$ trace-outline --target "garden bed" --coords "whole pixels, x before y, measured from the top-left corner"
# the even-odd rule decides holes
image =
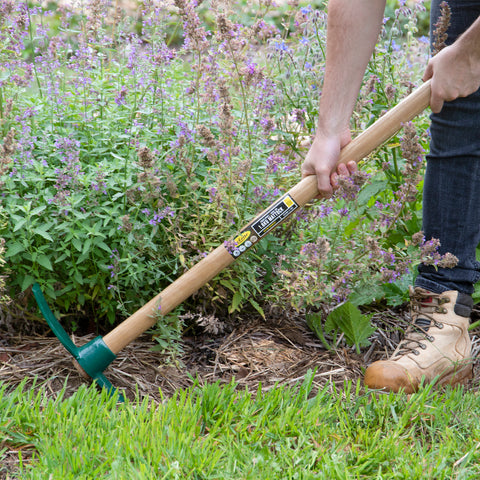
[[[301,382],[310,370],[315,370],[313,393],[327,385],[341,388],[345,380],[360,380],[364,366],[383,357],[386,352],[392,352],[401,335],[392,328],[378,328],[372,339],[371,346],[358,355],[353,348],[341,347],[328,351],[306,326],[303,318],[291,316],[280,320],[273,318],[268,319],[254,318],[243,321],[227,333],[215,336],[206,334],[183,338],[181,343],[183,354],[174,359],[154,350],[156,343],[146,334],[127,346],[105,372],[108,379],[127,396],[134,399],[137,391],[140,398],[147,396],[157,401],[171,396],[178,390],[191,386],[195,379],[201,384],[218,382],[226,384],[235,379],[239,387],[254,391],[261,385],[263,390],[274,388],[276,384],[291,385]],[[73,366],[71,357],[56,338],[46,332],[33,335],[20,335],[3,333],[0,345],[0,383],[7,383],[14,387],[25,381],[29,386],[43,386],[53,397],[66,386],[67,395],[73,394],[81,384],[87,383]],[[395,317],[399,319],[399,327],[404,328],[407,323],[408,314],[404,308],[379,311],[373,317],[373,324],[388,323],[392,326]],[[476,359],[480,348],[479,328],[472,332],[473,352]],[[75,344],[81,346],[92,339],[93,335],[71,336]],[[478,389],[479,367],[475,361],[475,379],[468,387]],[[474,318],[478,318],[478,311],[474,311]],[[392,332],[388,337],[384,331]]]
[[[346,379],[355,379],[361,375],[362,358],[345,348],[331,353],[308,331],[296,323],[292,327],[270,324],[262,320],[252,320],[227,334],[219,336],[209,336],[185,337],[182,342],[183,355],[174,360],[153,349],[156,344],[146,335],[128,345],[119,355],[117,359],[105,372],[109,380],[129,397],[133,398],[137,389],[141,397],[148,396],[159,401],[163,397],[172,395],[176,390],[190,386],[196,378],[200,383],[213,382],[229,383],[234,377],[240,386],[255,390],[261,382],[263,389],[273,388],[276,383],[291,384],[302,381],[308,370],[317,370],[315,378],[316,387],[320,388],[330,381],[340,385]],[[53,396],[66,385],[68,395],[76,391],[81,384],[86,382],[73,366],[71,357],[56,338],[49,335],[23,336],[5,335],[0,348],[0,381],[16,386],[25,380],[30,385],[44,385]],[[73,341],[80,346],[92,339],[92,335],[72,336]]]

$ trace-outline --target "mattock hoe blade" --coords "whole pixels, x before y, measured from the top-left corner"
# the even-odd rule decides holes
[[[100,335],[81,347],[76,346],[50,309],[39,285],[35,283],[32,288],[37,303],[43,316],[54,333],[66,349],[74,358],[74,362],[82,375],[90,377],[102,388],[106,388],[113,395],[116,390],[107,378],[102,373],[117,356],[108,348]],[[123,402],[123,397],[119,393],[119,400]]]

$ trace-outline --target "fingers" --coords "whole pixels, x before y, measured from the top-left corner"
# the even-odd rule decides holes
[[[433,113],[440,113],[445,103],[450,102],[462,97],[466,97],[476,91],[480,85],[479,74],[480,68],[476,71],[472,68],[472,64],[470,60],[469,52],[464,50],[456,43],[446,47],[429,60],[423,76],[424,81],[431,79],[431,87],[430,106]]]
[[[332,172],[329,177],[326,175],[321,175],[319,179],[319,190],[323,198],[328,198],[332,196],[335,190],[339,188],[339,177],[347,177],[357,172],[358,168],[357,163],[353,161],[349,161],[347,164],[341,163],[337,166],[336,171]],[[325,180],[329,178],[329,182]]]
[[[356,167],[355,162],[350,162],[346,165],[337,165],[339,155],[341,150],[351,139],[350,132],[347,130],[345,134],[328,137],[320,134],[315,137],[311,147],[307,154],[301,169],[303,178],[310,175],[316,175],[317,183],[319,194],[316,198],[328,198],[332,196],[334,189],[338,187],[338,176],[348,175],[350,171],[355,171]]]
[[[356,162],[351,161],[346,164],[341,163],[337,166],[337,170],[331,174],[330,180],[333,190],[337,189],[339,185],[338,181],[339,177],[346,177],[352,175],[358,171],[358,167]]]
[[[433,113],[439,113],[443,107],[444,100],[442,96],[438,93],[438,89],[435,84],[436,83],[433,79],[432,82],[430,100],[430,106]],[[432,60],[430,60],[426,68],[422,79],[424,82],[432,78],[434,73],[434,66]]]
[[[323,172],[319,170],[315,170],[310,164],[304,163],[301,168],[302,178],[313,175],[316,175],[317,181],[317,187],[319,194],[315,197],[316,199],[327,198],[331,197],[333,193],[333,189],[329,179],[330,175],[330,172]]]
[[[347,176],[349,172],[346,164],[340,163],[337,167],[336,173],[340,176]]]
[[[432,92],[430,99],[430,106],[433,113],[440,113],[443,107],[444,102],[441,96],[437,95],[434,94],[433,89]]]
[[[337,189],[339,185],[338,184],[338,180],[339,176],[337,172],[333,172],[330,177],[330,183],[332,188],[332,192],[333,194],[333,190]]]
[[[431,91],[430,100],[430,107],[433,113],[438,113],[442,110],[445,98],[437,86],[435,81],[432,77]]]
[[[344,163],[340,163],[337,168],[337,173],[342,176],[348,176],[353,174],[357,172],[358,171],[358,167],[356,162],[354,161],[350,161],[345,164]]]
[[[316,197],[317,199],[324,198],[331,198],[335,190],[339,188],[339,178],[350,176],[358,171],[357,162],[351,161],[346,164],[340,163],[335,172],[309,171],[304,165],[302,168],[302,179],[310,175],[317,175],[317,187],[320,194]]]
[[[433,68],[431,63],[429,62],[427,65],[426,69],[422,78],[423,81],[425,82],[430,79],[433,75]]]
[[[325,174],[317,174],[317,187],[319,191],[319,196],[316,198],[330,198],[333,194],[334,185],[335,185],[332,181],[331,177],[330,172],[325,172]]]

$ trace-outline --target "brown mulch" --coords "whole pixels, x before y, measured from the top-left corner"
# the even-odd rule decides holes
[[[368,350],[359,355],[351,348],[342,346],[340,337],[339,347],[334,350],[327,350],[308,328],[302,316],[287,315],[282,319],[251,319],[238,321],[227,333],[214,335],[205,333],[183,338],[181,346],[183,353],[174,359],[153,349],[157,344],[146,334],[130,344],[119,353],[118,357],[104,372],[106,377],[129,398],[148,396],[157,401],[174,394],[177,390],[191,386],[196,380],[199,384],[216,382],[227,383],[235,380],[240,388],[256,390],[260,383],[265,391],[278,384],[292,385],[302,381],[309,371],[315,371],[313,382],[315,392],[327,384],[342,386],[346,379],[355,380],[360,378],[365,364],[382,355],[383,350],[394,346],[389,338],[383,338],[381,333]],[[78,372],[72,362],[72,358],[59,341],[47,328],[19,335],[10,327],[7,331],[0,330],[0,383],[6,383],[13,388],[23,382],[28,386],[43,386],[48,393],[54,396],[65,386],[67,396],[72,394],[83,384],[90,384]],[[95,335],[71,336],[75,344],[81,346],[91,340]]]
[[[146,334],[129,345],[119,353],[118,357],[104,372],[106,377],[129,398],[134,399],[137,391],[140,397],[148,396],[157,401],[174,394],[177,390],[191,386],[195,381],[200,384],[217,382],[228,383],[235,379],[239,386],[255,390],[261,382],[262,390],[268,390],[278,384],[292,385],[302,380],[309,370],[316,370],[314,381],[315,388],[320,388],[328,382],[341,384],[346,379],[355,379],[361,375],[362,360],[356,354],[348,349],[341,349],[334,352],[326,350],[321,343],[306,331],[304,344],[292,342],[281,329],[258,322],[225,335],[213,337],[204,336],[185,338],[182,343],[183,354],[175,359],[152,349],[157,345]],[[33,336],[7,337],[0,342],[0,383],[6,382],[13,387],[25,381],[27,386],[43,386],[53,397],[65,386],[67,396],[75,392],[80,385],[91,383],[78,373],[72,362],[72,358],[55,336]],[[80,346],[92,339],[93,335],[72,338],[75,344]]]
[[[264,391],[279,385],[293,385],[302,381],[309,371],[314,371],[313,386],[315,391],[327,385],[341,387],[345,380],[356,380],[361,378],[364,367],[373,361],[383,357],[394,349],[401,336],[400,330],[395,330],[395,326],[405,327],[407,323],[406,313],[403,309],[380,311],[374,314],[372,321],[381,327],[375,333],[371,346],[358,355],[353,348],[344,346],[340,337],[336,350],[328,350],[310,331],[301,316],[291,316],[280,321],[276,320],[252,319],[240,322],[228,333],[217,335],[202,334],[184,338],[181,345],[183,353],[174,359],[153,349],[156,345],[149,335],[144,335],[127,346],[104,372],[106,377],[129,398],[148,396],[156,402],[171,396],[178,390],[189,387],[196,381],[200,384],[217,382],[228,383],[235,380],[240,388],[256,390],[260,383]],[[65,387],[67,396],[71,395],[83,384],[90,384],[78,372],[72,362],[72,358],[57,339],[45,329],[44,333],[33,335],[15,335],[10,329],[9,333],[0,331],[0,384],[5,383],[14,388],[24,381],[27,387],[43,386],[46,392],[54,396]],[[72,336],[74,343],[80,346],[92,339],[94,335]],[[480,350],[479,332],[473,332],[472,337],[475,357]]]

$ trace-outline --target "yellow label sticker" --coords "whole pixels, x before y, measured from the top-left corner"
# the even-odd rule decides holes
[[[244,243],[249,237],[251,233],[250,231],[244,231],[233,240],[235,241],[237,246],[238,246]]]
[[[287,194],[274,203],[265,211],[258,216],[248,225],[246,230],[240,232],[234,239],[233,247],[230,242],[225,242],[225,247],[230,254],[235,258],[237,258],[253,246],[261,238],[291,215],[299,207],[295,201]]]

